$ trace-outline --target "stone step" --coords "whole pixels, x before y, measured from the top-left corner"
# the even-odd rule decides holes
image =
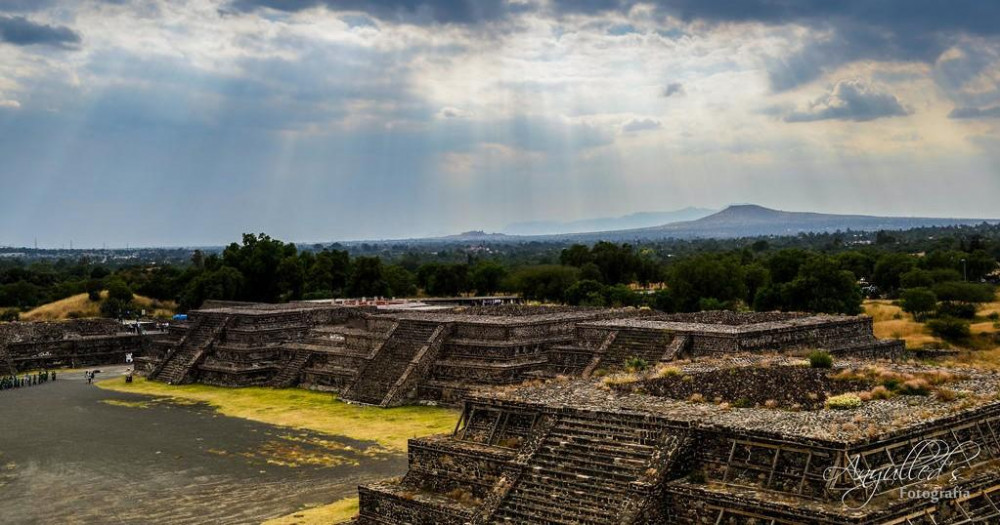
[[[548,520],[559,520],[571,523],[612,523],[615,516],[613,509],[622,506],[624,500],[617,498],[600,498],[584,492],[570,492],[545,490],[545,487],[537,487],[537,490],[527,491],[516,490],[512,495],[510,508],[522,510],[524,514],[537,517],[544,517]]]
[[[580,507],[595,508],[604,508],[616,506],[619,502],[623,501],[623,495],[615,492],[596,492],[592,490],[579,490],[557,486],[542,485],[533,482],[519,487],[512,492],[513,496],[529,500],[534,500],[541,503],[548,502],[557,502],[567,506],[571,505]]]
[[[584,462],[568,462],[563,460],[537,457],[532,460],[533,468],[537,468],[537,472],[547,474],[561,474],[569,476],[575,476],[581,479],[599,480],[599,484],[615,484],[619,483],[628,484],[641,476],[643,469],[638,467],[618,467],[614,465],[606,465],[588,464]]]
[[[578,498],[576,493],[549,490],[543,486],[533,486],[529,491],[515,489],[498,514],[501,520],[518,519],[517,523],[594,524],[612,524],[617,517],[616,509],[622,505],[624,498],[613,498],[601,500]]]
[[[535,483],[544,487],[564,486],[572,490],[591,491],[597,490],[617,494],[625,494],[628,487],[628,482],[613,480],[602,479],[591,476],[584,476],[543,468],[529,468],[523,473],[520,483]]]
[[[560,425],[552,431],[551,435],[573,441],[594,442],[600,444],[609,443],[608,437],[623,443],[628,443],[632,446],[649,446],[655,443],[655,436],[652,431],[645,431],[633,429],[623,429],[611,427],[607,428],[579,425],[581,426]]]
[[[550,435],[543,444],[543,449],[557,449],[564,453],[613,457],[622,457],[640,460],[649,456],[653,450],[653,446],[627,442],[619,443],[604,441],[572,435]]]
[[[568,465],[572,467],[578,467],[582,470],[594,470],[599,473],[604,469],[616,469],[630,474],[640,472],[647,465],[649,456],[641,457],[636,455],[623,457],[615,454],[597,453],[591,451],[590,453],[558,447],[543,446],[536,454],[535,458],[542,464],[557,466]]]

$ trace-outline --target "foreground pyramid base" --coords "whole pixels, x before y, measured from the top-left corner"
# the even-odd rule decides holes
[[[605,381],[561,380],[469,396],[454,434],[410,441],[408,473],[404,477],[361,487],[359,524],[731,524],[933,524],[1000,523],[1000,403],[996,399],[1000,378],[990,373],[968,370],[944,372],[921,366],[843,361],[833,370],[813,369],[787,358],[755,356],[683,364],[640,377],[619,376]],[[898,377],[906,381],[890,399],[873,399],[838,410],[824,408],[829,396],[847,392],[874,391]]]

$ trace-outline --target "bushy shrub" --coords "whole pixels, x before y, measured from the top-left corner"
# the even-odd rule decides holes
[[[833,364],[833,358],[827,351],[814,351],[808,355],[808,358],[811,368],[831,368]]]
[[[898,389],[898,393],[902,395],[921,396],[928,396],[931,392],[931,386],[925,379],[913,379],[903,383]]]
[[[940,301],[950,301],[980,303],[987,303],[993,301],[996,294],[995,289],[992,285],[958,282],[945,282],[934,285],[932,289]]]
[[[750,408],[754,406],[753,402],[746,398],[740,398],[732,402],[731,406],[734,408]]]
[[[654,375],[658,378],[669,377],[675,377],[681,375],[681,370],[674,366],[666,366],[660,365],[656,370]]]
[[[646,371],[649,367],[648,362],[644,359],[634,356],[627,358],[625,362],[625,367],[626,371],[633,373],[637,373]]]
[[[20,315],[17,309],[8,309],[6,310],[0,310],[0,322],[10,322],[19,320]]]
[[[971,334],[970,326],[968,321],[951,317],[943,317],[928,321],[927,325],[933,334],[946,340],[951,341],[963,341],[968,339]]]
[[[940,317],[954,317],[954,318],[970,320],[975,318],[977,310],[976,305],[971,303],[949,302],[942,302],[937,309],[937,315]]]
[[[827,408],[834,410],[845,410],[857,408],[862,405],[862,400],[858,395],[849,393],[830,397],[827,399],[826,404]]]

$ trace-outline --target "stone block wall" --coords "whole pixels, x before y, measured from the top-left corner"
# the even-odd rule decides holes
[[[149,345],[146,337],[124,331],[121,324],[111,319],[85,319],[53,322],[20,322],[0,324],[0,345],[16,370],[100,365],[124,363],[126,353],[132,353],[135,358],[141,355]]]
[[[768,366],[737,366],[693,372],[685,372],[645,381],[638,385],[625,385],[619,388],[626,390],[641,388],[645,394],[684,400],[697,395],[708,401],[720,400],[743,407],[762,406],[770,400],[785,408],[816,409],[824,406],[827,396],[870,389],[872,385],[860,381],[834,380],[830,377],[835,371],[790,365],[772,365]]]

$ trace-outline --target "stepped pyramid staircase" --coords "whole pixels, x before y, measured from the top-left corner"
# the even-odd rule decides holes
[[[309,351],[300,349],[295,351],[293,356],[270,382],[269,386],[277,388],[288,388],[293,386],[298,383],[301,373],[313,354]]]
[[[691,339],[688,334],[673,334],[669,332],[638,330],[617,330],[608,333],[601,345],[595,352],[593,359],[583,372],[583,377],[590,377],[593,372],[602,365],[611,368],[621,368],[627,359],[634,357],[640,358],[651,364],[671,361],[678,358],[687,348]]]
[[[359,372],[357,378],[344,393],[344,398],[352,401],[385,407],[403,400],[408,392],[407,385],[413,386],[426,373],[429,366],[435,361],[442,342],[448,332],[444,325],[434,322],[426,322],[410,320],[400,320],[390,332],[386,340],[380,344],[366,364]]]
[[[3,342],[0,342],[0,374],[5,374],[16,375],[17,372],[10,354],[6,346]]]
[[[690,336],[686,334],[676,334],[661,357],[659,362],[668,362],[677,359],[687,348],[691,340]]]
[[[201,316],[194,323],[173,349],[163,360],[157,368],[149,375],[149,379],[174,384],[180,384],[186,379],[190,372],[204,357],[206,352],[211,346],[230,320],[230,316]]]
[[[503,524],[606,525],[631,522],[637,517],[677,459],[689,443],[687,432],[679,429],[666,429],[657,424],[651,424],[640,417],[617,416],[612,421],[607,414],[574,412],[560,415],[528,462],[519,478],[485,522]]]

